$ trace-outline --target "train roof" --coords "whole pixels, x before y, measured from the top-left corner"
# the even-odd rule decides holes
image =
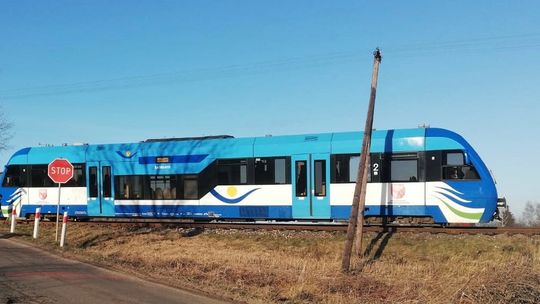
[[[187,138],[181,139],[154,139],[136,143],[76,145],[43,147],[35,147],[22,149],[15,153],[10,160],[9,164],[41,163],[45,164],[59,157],[64,157],[75,163],[107,159],[113,161],[145,161],[146,157],[181,155],[202,155],[211,156],[207,159],[250,157],[266,157],[312,153],[330,153],[335,154],[356,153],[360,151],[363,132],[336,132],[309,134],[235,138],[228,136]],[[411,152],[427,150],[460,149],[471,148],[462,137],[452,131],[436,128],[416,128],[414,129],[374,130],[372,135],[371,152]]]

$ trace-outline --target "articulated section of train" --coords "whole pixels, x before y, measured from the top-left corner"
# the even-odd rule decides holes
[[[0,190],[2,216],[6,217],[14,208],[19,217],[32,217],[37,207],[41,207],[44,215],[55,215],[59,188],[47,177],[47,164],[56,158],[65,158],[74,164],[74,177],[61,189],[61,211],[67,211],[70,217],[151,217],[213,219],[342,221],[349,217],[363,133],[358,132],[333,133],[247,138],[233,138],[229,136],[158,140],[149,140],[138,143],[25,148],[14,154],[6,166]],[[498,217],[497,193],[494,181],[485,164],[474,150],[459,134],[443,129],[429,128],[373,131],[370,155],[370,164],[365,216],[368,222],[404,220],[413,223],[460,224],[487,223]]]

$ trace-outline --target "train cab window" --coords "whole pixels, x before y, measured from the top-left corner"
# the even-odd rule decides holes
[[[392,159],[390,168],[391,172],[391,181],[394,182],[408,182],[406,181],[414,182],[418,181],[418,160],[414,159],[415,160],[407,159]]]
[[[465,165],[463,166],[447,166],[443,167],[443,179],[448,180],[479,180],[480,178],[478,173],[474,167],[472,166]]]
[[[27,175],[28,171],[27,166],[19,165],[9,165],[7,169],[2,185],[4,187],[27,187]]]
[[[472,164],[465,164],[465,159],[464,155],[462,151],[450,151],[445,153],[445,161],[442,168],[444,180],[479,180],[480,177],[477,171]]]
[[[464,179],[467,180],[479,180],[480,178],[479,174],[473,166],[464,166],[462,169],[464,173]]]
[[[229,185],[248,184],[247,172],[248,174],[248,163],[247,159],[225,159],[221,160],[218,160],[217,164],[218,180],[218,185]]]
[[[460,166],[464,165],[464,157],[463,153],[459,152],[454,152],[456,153],[447,153],[446,160],[447,158],[446,164],[449,165],[456,166]]]

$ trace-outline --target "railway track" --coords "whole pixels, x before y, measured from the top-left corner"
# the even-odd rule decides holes
[[[78,225],[142,225],[148,227],[168,227],[192,229],[198,228],[209,229],[274,230],[315,231],[340,231],[345,232],[347,229],[347,223],[322,223],[300,222],[200,222],[175,219],[142,219],[120,218],[100,218],[84,221],[75,221],[70,223]],[[410,226],[388,225],[370,225],[364,227],[364,232],[387,233],[417,233],[450,234],[456,235],[463,234],[480,234],[489,235],[506,234],[513,235],[517,234],[528,235],[540,235],[540,227],[535,228],[527,227],[455,227],[429,226]],[[46,225],[56,223],[53,221],[41,221]],[[25,221],[28,223],[33,223],[33,221]]]

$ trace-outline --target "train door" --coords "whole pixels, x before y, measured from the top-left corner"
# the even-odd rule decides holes
[[[89,216],[115,216],[114,203],[114,188],[112,172],[112,167],[110,163],[102,161],[103,162],[87,162],[87,169],[88,213]]]
[[[329,219],[331,215],[329,196],[330,174],[330,163],[329,154],[303,154],[292,156],[291,176],[292,184],[292,214],[294,218],[308,218]]]

